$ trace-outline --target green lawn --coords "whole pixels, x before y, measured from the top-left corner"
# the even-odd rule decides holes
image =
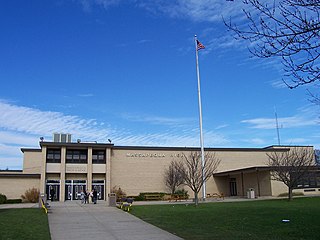
[[[191,204],[162,205],[134,206],[131,212],[134,215],[150,223],[177,235],[185,239],[221,239],[225,240],[232,239],[236,240],[243,239],[248,240],[253,239],[257,239],[261,240],[266,239],[300,239],[320,239],[320,198],[299,198],[289,202],[286,200],[271,200],[259,201],[206,203],[195,207]],[[291,221],[289,222],[282,222],[283,218]]]
[[[43,209],[35,208],[30,208],[26,209],[0,209],[0,240],[33,239],[49,240],[51,239],[49,230],[48,219],[47,215],[44,213]]]

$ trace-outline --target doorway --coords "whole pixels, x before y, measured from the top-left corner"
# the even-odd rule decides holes
[[[237,185],[236,178],[230,178],[229,184],[230,188],[230,196],[237,196]]]
[[[60,193],[60,180],[46,180],[46,190],[47,200],[55,201],[59,201]],[[54,193],[53,195],[53,199],[51,199],[51,195],[52,191]]]
[[[92,189],[96,189],[98,198],[98,200],[104,200],[105,198],[105,188],[104,190],[105,186],[105,181],[103,180],[93,180],[92,185]]]
[[[86,190],[86,180],[66,180],[65,187],[65,200],[80,200],[82,191],[85,192]]]

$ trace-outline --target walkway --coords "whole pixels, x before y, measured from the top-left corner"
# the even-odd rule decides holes
[[[51,235],[52,240],[74,240],[72,239],[81,240],[103,240],[142,240],[146,239],[150,240],[182,240],[179,237],[160,229],[137,218],[128,213],[113,207],[107,207],[105,202],[101,202],[95,205],[93,204],[81,204],[77,201],[70,201],[66,202],[49,202],[51,206],[48,216]]]

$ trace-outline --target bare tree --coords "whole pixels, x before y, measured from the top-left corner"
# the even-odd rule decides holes
[[[320,78],[320,43],[319,39],[320,35],[320,2],[313,0],[282,0],[278,1],[250,0],[242,0],[245,5],[243,10],[247,24],[235,24],[232,20],[228,21],[224,20],[227,27],[235,32],[239,38],[249,41],[251,47],[249,49],[252,54],[261,58],[278,57],[282,60],[285,72],[284,77],[284,81],[289,88],[295,88],[302,85],[319,82]]]
[[[174,194],[176,190],[183,182],[183,180],[182,175],[180,169],[183,167],[181,162],[173,161],[172,160],[169,166],[165,171],[164,176],[165,185],[167,186],[171,193],[172,194]]]
[[[293,188],[297,185],[300,179],[304,177],[311,167],[315,165],[315,158],[314,151],[309,148],[295,147],[288,149],[288,151],[279,152],[279,151],[271,153],[272,154],[267,154],[269,159],[268,165],[271,167],[271,177],[275,180],[283,182],[288,188],[288,199],[292,201],[292,192]]]
[[[221,161],[214,154],[207,152],[205,154],[205,163],[203,169],[202,167],[201,152],[192,152],[188,155],[182,154],[183,161],[182,159],[183,166],[179,169],[183,177],[184,183],[186,185],[194,192],[195,205],[198,206],[198,194],[202,187],[205,182],[212,176],[214,172],[217,168]]]

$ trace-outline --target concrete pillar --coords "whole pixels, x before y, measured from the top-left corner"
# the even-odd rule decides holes
[[[256,169],[257,184],[258,190],[258,196],[260,197],[261,196],[260,185],[259,171],[260,170]]]
[[[88,150],[88,154],[87,171],[87,191],[91,191],[92,189],[93,172],[92,157],[92,147],[89,147]]]
[[[40,194],[42,193],[45,193],[46,187],[46,159],[47,151],[47,147],[43,146],[42,149],[42,157],[40,175],[41,173],[40,182],[40,190],[39,188]]]
[[[65,189],[66,171],[66,147],[62,147],[61,150],[61,156],[60,173],[60,202],[64,202],[65,200]]]
[[[111,148],[107,148],[106,151],[106,167],[105,186],[106,200],[108,203],[108,195],[111,191]]]

